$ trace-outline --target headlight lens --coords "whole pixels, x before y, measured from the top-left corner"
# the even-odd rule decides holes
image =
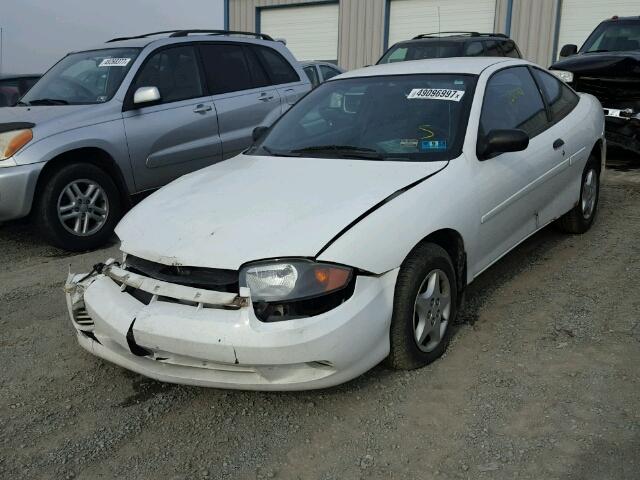
[[[247,265],[240,270],[240,285],[250,289],[252,301],[257,302],[283,302],[311,298],[330,293],[348,285],[353,273],[351,269],[347,267],[315,262],[304,259],[265,261]]]
[[[0,160],[4,160],[10,158],[33,138],[32,129],[22,129],[1,133],[0,134]]]
[[[561,80],[567,83],[571,83],[573,80],[574,76],[572,72],[559,70],[550,70],[550,72],[554,74],[556,76]]]

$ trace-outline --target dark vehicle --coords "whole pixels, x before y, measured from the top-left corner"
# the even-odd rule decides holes
[[[41,75],[7,75],[5,76],[0,76],[0,107],[15,106],[20,98],[37,82]]]
[[[515,42],[506,35],[497,33],[459,32],[439,32],[419,35],[410,40],[399,42],[389,48],[377,63],[382,64],[421,59],[438,58],[479,56],[492,57],[504,57],[523,58]]]
[[[600,23],[591,34],[580,49],[571,44],[563,46],[560,53],[561,60],[551,65],[550,70],[576,90],[592,94],[599,99],[604,109],[606,124],[606,137],[610,145],[620,147],[640,154],[640,16],[635,17],[613,17]]]

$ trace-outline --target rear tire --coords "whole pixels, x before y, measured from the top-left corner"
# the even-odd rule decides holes
[[[434,361],[444,353],[448,345],[457,313],[457,293],[455,272],[451,259],[445,250],[436,244],[425,243],[416,246],[402,264],[395,287],[393,315],[390,330],[390,352],[386,362],[392,368],[406,370],[422,367]]]
[[[50,244],[69,251],[82,251],[94,249],[102,245],[110,238],[122,212],[120,193],[112,178],[102,169],[90,163],[70,163],[53,172],[42,187],[36,207],[35,219],[41,233]]]
[[[591,155],[582,174],[580,196],[578,203],[568,212],[557,221],[557,225],[560,230],[566,233],[573,234],[582,234],[589,230],[595,219],[599,202],[600,184],[600,172],[598,159],[593,155]]]

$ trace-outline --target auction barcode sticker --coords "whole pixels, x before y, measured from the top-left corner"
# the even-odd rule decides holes
[[[128,64],[131,60],[131,58],[106,58],[102,60],[102,61],[99,65],[99,67],[124,67],[128,65]]]
[[[465,92],[461,90],[443,89],[413,89],[406,98],[411,99],[419,99],[442,100],[446,100],[458,102],[461,100]]]

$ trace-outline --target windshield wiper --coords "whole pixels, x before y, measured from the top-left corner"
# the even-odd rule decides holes
[[[380,152],[374,149],[364,147],[360,147],[348,145],[321,145],[317,146],[312,146],[294,150],[290,153],[300,154],[311,153],[334,153],[337,155],[344,156],[350,158],[381,160],[384,159],[384,155]]]
[[[30,100],[32,101],[28,102],[32,105],[69,105],[69,102],[65,100],[60,99],[46,98],[41,99]]]
[[[16,106],[29,106],[31,105],[27,102],[22,101],[18,101],[16,104]]]
[[[285,151],[284,152],[276,151],[275,151],[270,148],[263,145],[260,148],[268,153],[268,154],[272,156],[293,157],[299,157],[300,155]]]
[[[611,50],[605,49],[596,49],[598,50],[593,50],[585,52],[586,53],[597,53],[604,52],[608,52]]]

